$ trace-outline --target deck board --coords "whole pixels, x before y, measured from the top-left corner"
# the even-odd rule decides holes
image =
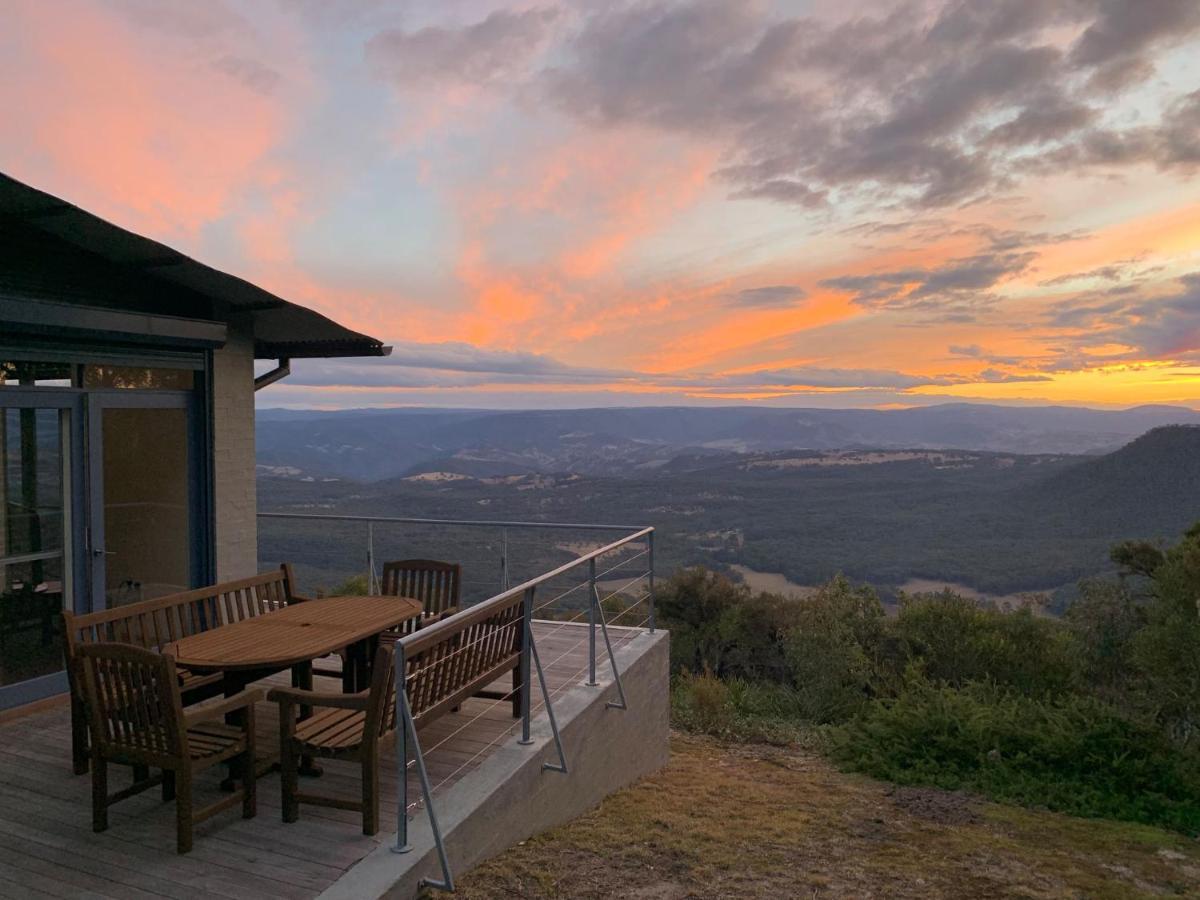
[[[382,758],[381,833],[371,838],[361,834],[359,813],[302,805],[299,823],[282,824],[279,775],[271,772],[258,780],[258,817],[243,821],[234,809],[196,827],[194,850],[183,857],[175,853],[174,805],[161,803],[156,789],[110,807],[110,829],[101,835],[91,832],[90,777],[71,774],[69,711],[65,706],[43,710],[0,724],[0,900],[7,897],[188,898],[239,900],[255,897],[308,898],[316,896],[379,845],[393,841],[397,811],[396,766],[390,743]],[[431,722],[419,732],[436,798],[517,733],[520,721],[512,718],[510,701],[473,698],[464,702],[462,709]],[[551,696],[580,684],[587,676],[587,630],[579,625],[538,621],[533,628]],[[302,789],[354,799],[359,795],[358,765],[321,759],[324,775],[317,780],[302,779]],[[259,704],[256,729],[261,753],[275,750],[278,739],[277,707]],[[219,771],[205,772],[197,781],[197,805],[219,796]],[[132,780],[127,767],[109,767],[112,791]],[[613,628],[614,647],[641,633],[635,629]],[[421,796],[414,772],[409,771],[409,801]],[[597,649],[597,666],[607,672],[608,660],[601,639]],[[535,677],[532,703],[535,716],[543,706]],[[286,683],[286,674],[261,681],[262,688]],[[511,683],[508,673],[493,687],[508,691]],[[330,683],[318,678],[317,689],[330,689]]]

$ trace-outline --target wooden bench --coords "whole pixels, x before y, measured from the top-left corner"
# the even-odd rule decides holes
[[[290,604],[309,599],[295,593],[291,565],[285,564],[276,571],[83,615],[64,611],[64,652],[71,696],[73,764],[76,775],[88,772],[88,717],[77,667],[77,647],[88,644],[118,642],[157,651],[165,645],[185,637],[253,617],[269,614]],[[199,674],[179,667],[178,674],[183,704],[190,705],[223,693],[222,674],[218,672]]]
[[[361,811],[363,834],[374,835],[379,827],[379,743],[397,727],[394,655],[398,643],[404,654],[404,683],[416,728],[454,709],[511,670],[513,689],[497,696],[512,695],[514,718],[520,715],[521,700],[520,663],[524,642],[523,599],[520,594],[496,603],[486,602],[402,636],[387,634],[381,637],[374,659],[371,686],[367,691],[349,695],[281,688],[270,690],[267,698],[279,703],[282,810],[285,823],[298,820],[300,803]],[[298,792],[298,764],[303,755],[359,761],[362,771],[361,801]],[[311,717],[298,722],[296,712],[301,706],[313,709]]]

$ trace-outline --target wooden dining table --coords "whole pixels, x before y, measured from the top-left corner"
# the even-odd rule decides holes
[[[291,669],[293,685],[311,691],[313,684],[313,661],[344,651],[343,691],[351,693],[368,689],[373,645],[377,636],[422,614],[423,606],[419,600],[394,596],[336,596],[295,603],[277,611],[253,617],[185,637],[163,647],[163,652],[174,656],[177,665],[196,672],[222,672],[225,696],[231,696],[253,682],[283,669]],[[301,770],[309,774],[319,774],[319,769],[308,760]],[[310,711],[303,707],[298,711],[303,718]]]

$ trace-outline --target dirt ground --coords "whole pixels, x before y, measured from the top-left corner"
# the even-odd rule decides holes
[[[600,808],[563,827],[524,842],[462,877],[458,895],[465,898],[640,898],[644,900],[682,900],[686,898],[996,898],[1200,896],[1200,841],[1151,827],[1072,817],[990,803],[965,794],[896,786],[838,772],[816,754],[787,748],[723,744],[712,739],[674,735],[671,762],[663,771],[607,799]]]

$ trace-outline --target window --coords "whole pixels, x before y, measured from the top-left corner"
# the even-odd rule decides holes
[[[75,366],[68,363],[50,362],[26,362],[16,361],[8,362],[0,361],[0,386],[9,387],[72,387]]]
[[[151,389],[189,390],[195,388],[196,373],[190,369],[101,365],[84,365],[83,369],[82,386],[86,388]]]

